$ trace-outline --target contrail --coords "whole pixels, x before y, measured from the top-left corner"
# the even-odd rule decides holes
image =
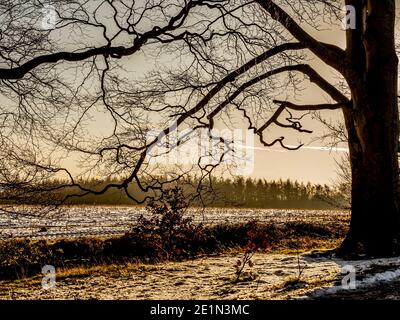
[[[317,146],[304,146],[300,148],[303,149],[305,149],[319,151],[339,152],[344,152],[348,153],[349,151],[349,149],[347,148],[329,147]],[[292,148],[297,146],[288,146]]]
[[[331,147],[317,146],[302,146],[300,150],[304,149],[309,150],[317,151],[330,152],[335,152],[339,153],[343,152],[347,153],[349,152],[348,148]],[[284,153],[289,151],[290,150],[269,148],[257,147],[242,145],[236,145],[235,147],[243,149],[257,150],[269,152],[277,152]],[[286,147],[292,148],[296,148],[298,146],[290,145]]]

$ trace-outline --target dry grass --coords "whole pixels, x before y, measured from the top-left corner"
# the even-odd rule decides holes
[[[248,242],[249,224],[238,224],[234,225],[220,225],[206,227],[200,241],[193,242],[192,239],[184,239],[178,255],[170,256],[165,256],[162,250],[158,251],[152,246],[152,237],[141,234],[131,233],[122,237],[106,238],[89,238],[67,239],[52,241],[11,240],[0,242],[0,279],[15,279],[33,276],[41,272],[41,266],[50,264],[66,272],[71,276],[74,271],[77,275],[91,273],[104,267],[109,268],[115,264],[121,266],[132,266],[141,262],[152,263],[168,260],[180,261],[190,259],[209,254],[226,252],[231,249],[238,250],[245,248]],[[339,244],[346,231],[346,225],[331,226],[333,225],[323,226],[300,222],[279,225],[256,223],[257,233],[261,239],[255,239],[264,245],[258,249],[272,253],[296,253],[314,249],[332,248]]]
[[[224,254],[203,256],[195,259],[179,262],[165,262],[153,264],[136,263],[124,265],[114,265],[86,268],[74,268],[66,270],[57,270],[57,287],[52,290],[42,290],[41,285],[41,277],[37,277],[15,281],[0,281],[0,298],[13,299],[160,299],[280,299],[299,297],[313,290],[326,279],[334,279],[340,271],[340,266],[332,260],[311,260],[301,255],[302,261],[308,265],[301,278],[305,285],[300,287],[287,287],[287,280],[297,276],[297,255],[258,253],[254,255],[254,265],[251,271],[254,276],[243,277],[241,281],[235,283],[234,265],[240,253],[234,249],[229,252]]]

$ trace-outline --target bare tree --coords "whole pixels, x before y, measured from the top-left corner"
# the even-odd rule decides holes
[[[282,137],[269,139],[265,136],[273,126],[295,130],[301,134],[312,132],[302,127],[300,112],[339,110],[343,112],[352,170],[352,219],[349,233],[341,248],[342,253],[362,251],[370,254],[383,255],[399,253],[400,221],[398,202],[398,161],[397,57],[395,47],[395,0],[347,0],[343,3],[335,0],[205,0],[81,1],[53,1],[57,19],[53,29],[43,31],[34,27],[39,19],[36,13],[42,2],[15,1],[1,1],[0,13],[2,23],[0,55],[1,93],[5,98],[1,108],[4,145],[18,151],[15,157],[21,167],[29,165],[54,177],[62,175],[69,181],[63,187],[80,188],[80,196],[89,193],[100,194],[112,188],[123,189],[129,196],[128,185],[136,182],[143,192],[143,198],[133,200],[142,201],[160,191],[166,184],[192,172],[193,168],[182,168],[167,181],[159,181],[149,156],[158,146],[171,151],[171,144],[168,138],[173,132],[190,128],[193,132],[206,131],[217,152],[211,156],[216,162],[199,159],[195,166],[206,180],[233,147],[233,141],[215,133],[216,126],[224,122],[229,126],[239,114],[265,147],[276,145],[295,150],[302,146],[288,146]],[[63,167],[62,159],[69,159],[75,154],[85,155],[84,163],[91,174],[120,177],[122,182],[112,183],[101,190],[89,190],[78,184],[71,171]],[[346,49],[318,40],[318,30],[325,25],[337,26],[341,24],[341,8],[345,4],[354,9],[355,28],[346,29]],[[308,80],[328,96],[328,102],[300,105],[293,100]],[[309,60],[314,58],[334,70],[341,79],[342,86],[330,82],[317,72]],[[88,131],[90,120],[106,114],[112,128],[96,135]],[[146,55],[156,62],[145,78],[129,72],[129,68],[139,68]],[[189,135],[179,136],[172,145],[178,147],[188,141]],[[148,139],[148,131],[157,127],[163,128],[154,138]],[[22,150],[30,150],[29,158]]]

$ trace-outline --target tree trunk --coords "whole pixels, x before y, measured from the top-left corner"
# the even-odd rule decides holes
[[[344,114],[349,138],[350,157],[352,172],[352,212],[350,230],[339,251],[343,254],[356,253],[362,253],[374,256],[384,256],[400,254],[400,217],[398,197],[399,177],[398,153],[399,117],[397,102],[398,62],[396,54],[394,29],[395,17],[395,0],[366,0],[358,2],[357,10],[358,18],[357,30],[349,31],[347,35],[349,57],[346,76],[350,86],[352,96],[353,106],[352,110],[344,110]]]

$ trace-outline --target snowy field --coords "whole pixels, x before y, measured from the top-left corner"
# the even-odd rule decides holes
[[[348,261],[303,253],[299,255],[293,254],[256,253],[253,259],[254,267],[244,271],[244,280],[237,283],[233,282],[236,262],[243,256],[239,250],[217,255],[210,255],[183,262],[166,262],[158,264],[126,263],[126,265],[102,266],[57,271],[57,287],[53,290],[42,290],[41,285],[41,276],[15,281],[0,281],[0,299],[194,299],[330,299],[400,299],[400,258]],[[48,238],[71,237],[94,235],[105,236],[124,233],[132,227],[140,215],[147,215],[143,208],[127,207],[103,207],[66,207],[50,215],[39,215],[28,209],[17,214],[0,214],[0,238]],[[245,222],[254,219],[268,223],[281,224],[296,222],[337,225],[349,221],[349,213],[344,211],[260,209],[210,209],[204,210],[191,209],[186,213],[197,222],[208,224]],[[353,287],[343,288],[343,280],[350,271],[354,273],[352,278]]]
[[[299,255],[257,253],[253,258],[252,278],[235,283],[231,280],[235,278],[233,265],[240,256],[239,252],[214,256],[207,256],[193,260],[181,262],[169,262],[152,265],[140,264],[130,264],[123,267],[119,266],[87,270],[85,274],[72,270],[68,273],[58,272],[56,287],[50,290],[41,289],[41,277],[11,281],[0,281],[0,299],[150,299],[191,299],[195,300],[204,299],[318,299],[330,298],[351,299],[399,299],[400,258],[367,260],[349,262],[338,259],[318,258],[305,254]],[[354,266],[355,274],[354,287],[342,287],[342,282],[347,273],[342,274],[343,267]],[[302,271],[299,278],[299,264]]]
[[[81,206],[77,207],[64,207],[50,214],[39,214],[28,208],[20,208],[18,214],[12,213],[0,213],[0,239],[19,238],[49,238],[116,235],[125,233],[134,225],[140,215],[147,215],[145,208],[131,207],[86,207]],[[319,210],[293,210],[271,209],[230,209],[210,208],[204,209],[188,209],[187,215],[193,218],[197,223],[211,224],[234,223],[246,222],[254,219],[264,222],[270,222],[276,224],[292,222],[310,222],[318,224],[333,224],[349,220],[349,213],[345,211]]]

